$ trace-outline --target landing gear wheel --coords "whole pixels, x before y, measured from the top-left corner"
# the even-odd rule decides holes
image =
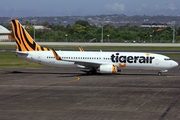
[[[97,73],[96,69],[93,69],[92,72],[92,74],[97,74]]]
[[[161,76],[163,74],[160,72],[158,72],[158,75]]]
[[[90,75],[91,73],[91,71],[88,71],[87,74]]]
[[[97,74],[97,73],[96,69],[93,69],[87,72],[87,74],[89,74],[93,75]]]

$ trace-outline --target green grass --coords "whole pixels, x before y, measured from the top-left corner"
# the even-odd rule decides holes
[[[37,63],[32,63],[20,58],[16,57],[15,53],[7,52],[0,52],[0,68],[28,68],[41,67],[45,67],[44,65],[36,64]]]
[[[17,49],[17,47],[15,46],[0,46],[0,49]]]

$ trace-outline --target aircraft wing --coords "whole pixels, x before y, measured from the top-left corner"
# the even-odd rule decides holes
[[[70,62],[74,62],[76,64],[88,67],[98,67],[102,64],[95,62],[91,62],[81,61],[71,60],[67,60],[61,59],[61,57],[56,53],[54,49],[52,49],[54,55],[57,61],[58,60]]]

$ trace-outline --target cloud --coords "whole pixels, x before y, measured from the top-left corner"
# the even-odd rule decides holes
[[[154,5],[154,9],[159,10],[174,10],[178,9],[178,8],[174,2],[175,1],[169,0],[164,1],[164,4],[159,5],[161,4],[158,4]]]
[[[146,7],[146,4],[141,4],[141,7]]]
[[[166,4],[167,4],[167,9],[169,9],[173,10],[177,9],[176,5],[173,1],[169,0],[168,0]]]
[[[169,12],[172,11],[180,9],[178,8],[176,3],[172,0],[165,0],[162,4],[158,4],[154,5],[153,9],[154,7],[154,10],[162,11],[160,12],[165,13],[163,12],[169,10]]]
[[[116,12],[120,12],[125,10],[125,5],[123,4],[113,3],[115,4],[106,4],[104,7],[109,10]]]
[[[11,10],[8,6],[4,6],[4,11],[10,11]]]
[[[136,10],[137,12],[141,12],[144,11],[145,7],[146,9],[146,4],[141,4],[140,7],[139,6]]]

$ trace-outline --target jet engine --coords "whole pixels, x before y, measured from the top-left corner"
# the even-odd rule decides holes
[[[115,73],[113,74],[117,73],[117,66],[115,65],[102,65],[99,67],[99,71],[103,73]]]

